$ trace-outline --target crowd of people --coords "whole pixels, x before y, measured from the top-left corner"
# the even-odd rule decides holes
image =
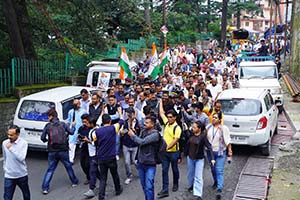
[[[41,136],[41,140],[48,143],[48,166],[42,184],[42,193],[46,195],[50,190],[50,182],[59,161],[65,166],[73,187],[77,186],[78,180],[73,170],[76,147],[80,149],[80,164],[86,179],[83,184],[88,185],[88,191],[82,195],[88,198],[96,196],[95,188],[97,180],[99,180],[99,200],[105,199],[105,193],[108,171],[109,169],[112,176],[116,195],[121,195],[123,188],[120,181],[118,164],[120,156],[124,157],[126,176],[125,185],[130,184],[133,180],[133,165],[137,170],[140,181],[146,200],[152,200],[156,197],[163,198],[170,196],[169,185],[172,184],[172,192],[177,192],[179,187],[185,187],[198,199],[202,199],[203,191],[203,171],[205,160],[209,163],[214,184],[212,186],[216,191],[216,198],[221,199],[224,182],[224,168],[226,160],[231,161],[233,155],[230,143],[229,129],[224,125],[224,116],[222,110],[222,104],[217,100],[220,93],[224,90],[238,87],[236,78],[237,60],[235,52],[230,50],[219,52],[212,43],[207,50],[200,52],[193,48],[186,48],[183,43],[177,47],[168,51],[169,57],[169,62],[164,68],[164,73],[153,80],[150,76],[146,76],[150,63],[150,56],[141,62],[136,70],[137,77],[133,80],[126,77],[124,84],[120,81],[113,81],[107,91],[101,91],[91,94],[85,89],[81,90],[80,94],[82,98],[73,100],[73,107],[68,114],[68,118],[66,122],[59,120],[56,111],[52,108],[48,113],[49,122],[45,127]],[[5,188],[4,199],[12,199],[15,184],[20,186],[25,199],[30,199],[25,159],[27,149],[26,142],[19,137],[20,128],[14,126],[9,129],[8,134],[9,139],[3,142],[5,178]],[[156,168],[158,164],[162,164],[162,189],[155,195],[154,190]],[[187,174],[180,174],[180,163],[185,156],[187,160]],[[180,176],[187,176],[187,185],[179,185]],[[171,164],[173,179],[169,181],[169,168]],[[12,167],[16,165],[23,165],[19,172],[14,171],[20,167]]]

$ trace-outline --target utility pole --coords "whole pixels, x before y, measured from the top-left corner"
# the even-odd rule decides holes
[[[287,39],[287,35],[288,25],[288,14],[289,0],[286,0],[286,6],[285,21],[285,28],[284,32],[285,30],[284,34],[285,32],[284,39],[284,60],[286,57],[287,41],[286,43]]]
[[[272,50],[271,38],[272,34],[272,19],[273,15],[272,17],[273,13],[273,5],[272,0],[269,0],[270,6],[271,6],[270,9],[270,20],[269,33],[270,31],[269,38],[269,51],[271,54]]]
[[[220,45],[222,50],[224,49],[226,40],[226,34],[227,24],[227,20],[228,4],[228,0],[223,0],[222,3],[222,11],[221,28],[221,41]]]
[[[163,0],[163,25],[166,26],[166,0]],[[164,34],[164,45],[163,45],[165,50],[166,50],[167,44],[166,34]]]
[[[278,2],[279,1],[275,0],[275,12],[274,27],[274,53],[276,56],[277,47],[276,49],[277,43],[276,39],[277,41],[276,33],[277,25],[278,11]]]

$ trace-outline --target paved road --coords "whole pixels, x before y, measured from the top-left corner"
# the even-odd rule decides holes
[[[78,158],[74,165],[75,172],[81,182],[77,188],[72,188],[64,167],[60,164],[59,164],[51,183],[50,193],[45,196],[41,193],[41,184],[47,165],[47,154],[42,152],[29,152],[27,158],[27,162],[29,174],[29,180],[30,188],[33,200],[80,200],[84,199],[83,193],[87,191],[87,186],[83,185],[85,178],[80,166]],[[257,147],[233,146],[234,158],[232,164],[226,164],[225,169],[225,183],[222,200],[231,200],[233,196],[240,174],[249,156],[254,155],[261,155]],[[114,188],[110,174],[108,177],[108,182],[106,192],[106,199],[111,200],[139,200],[144,199],[143,193],[138,179],[136,169],[134,172],[135,177],[133,182],[129,185],[123,184],[125,180],[125,169],[122,157],[118,162],[119,166],[119,172],[124,191],[120,196],[114,196]],[[196,199],[186,190],[186,181],[187,183],[186,175],[187,169],[186,160],[184,159],[182,164],[180,164],[180,184],[178,192],[170,192],[170,196],[165,200],[187,200]],[[206,162],[204,173],[204,189],[203,200],[215,200],[215,192],[210,188],[213,182],[209,168]],[[162,184],[161,171],[161,166],[158,166],[155,179],[155,193],[159,192]],[[20,190],[18,188],[15,193],[14,199],[18,200],[22,199]],[[288,124],[287,121],[281,121],[286,118],[283,115],[279,120],[279,124],[280,126]],[[3,195],[3,177],[0,182],[0,194]],[[273,148],[272,154],[274,154],[278,148]],[[0,174],[3,174],[3,169],[1,166],[0,170]],[[170,180],[172,180],[171,168],[170,170]],[[280,138],[276,141],[279,142]],[[172,186],[170,185],[170,191]]]

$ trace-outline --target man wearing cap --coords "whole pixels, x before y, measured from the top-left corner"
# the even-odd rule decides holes
[[[197,102],[196,104],[192,104],[192,107],[195,109],[193,113],[192,114],[188,114],[184,107],[182,108],[183,110],[184,118],[188,123],[190,125],[194,122],[199,121],[206,126],[209,124],[209,119],[207,115],[203,112],[202,111],[204,106],[203,105],[201,102]]]
[[[124,123],[124,127],[122,131],[121,132],[121,139],[123,146],[123,152],[125,164],[126,173],[127,177],[124,183],[128,185],[132,180],[133,176],[131,168],[131,164],[137,164],[135,159],[137,152],[138,144],[134,142],[128,134],[128,130],[130,130],[130,129],[134,131],[136,135],[139,135],[140,130],[139,123],[135,116],[136,115],[135,111],[133,107],[128,107],[125,111],[125,112],[127,119]]]

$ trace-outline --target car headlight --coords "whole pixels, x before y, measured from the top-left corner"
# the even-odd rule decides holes
[[[270,93],[271,91],[271,95],[272,94],[276,95],[281,94],[281,90],[278,88],[274,89],[271,89]]]

